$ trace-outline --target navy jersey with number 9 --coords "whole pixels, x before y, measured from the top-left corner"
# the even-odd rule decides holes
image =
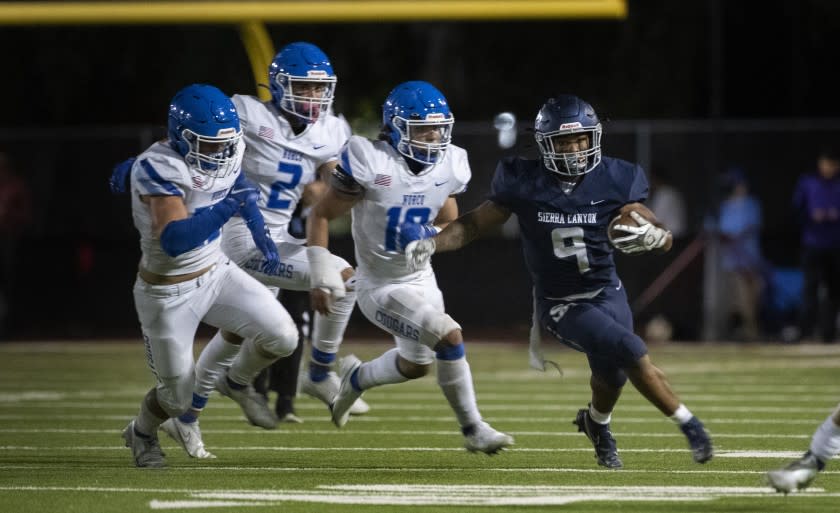
[[[541,161],[514,157],[501,160],[494,174],[489,200],[508,209],[518,216],[525,260],[536,289],[537,298],[558,299],[593,291],[617,282],[611,247],[607,238],[607,227],[619,208],[628,203],[643,202],[648,195],[648,183],[640,166],[623,160],[604,157],[599,165],[584,177],[571,192],[565,193],[557,175],[544,169]]]

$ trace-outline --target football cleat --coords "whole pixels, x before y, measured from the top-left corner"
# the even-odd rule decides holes
[[[679,427],[683,432],[688,440],[694,461],[698,463],[704,463],[708,461],[713,457],[714,451],[712,441],[707,430],[704,427],[703,423],[695,416],[687,422]]]
[[[367,402],[359,396],[356,400],[351,407],[349,411],[350,415],[358,416],[359,415],[363,415],[369,412],[371,408]]]
[[[467,450],[471,452],[482,452],[489,455],[495,454],[503,449],[513,445],[514,441],[513,437],[502,432],[498,431],[491,427],[488,423],[482,421],[465,430],[470,434],[465,434],[465,440],[464,445]]]
[[[277,425],[278,420],[268,406],[264,397],[255,391],[253,387],[250,383],[244,388],[240,390],[235,390],[229,385],[226,373],[222,373],[217,379],[215,385],[216,390],[238,403],[249,422],[254,425],[267,429],[275,429]]]
[[[125,441],[125,446],[131,449],[135,461],[136,467],[147,468],[161,468],[166,467],[165,455],[161,448],[157,437],[143,437],[138,435],[134,430],[135,420],[132,420],[122,432],[122,437]]]
[[[292,411],[289,411],[282,414],[277,414],[278,422],[283,423],[287,423],[300,424],[305,423],[303,419],[296,415],[296,413]]]
[[[318,382],[312,381],[308,372],[305,371],[300,373],[298,385],[300,392],[322,401],[329,407],[334,402],[337,395],[340,384],[340,380],[335,372],[329,372],[324,380]],[[370,406],[361,398],[357,398],[350,409],[350,415],[362,415],[370,412]]]
[[[617,444],[609,428],[609,424],[603,425],[592,420],[588,408],[579,410],[573,423],[578,426],[578,431],[585,433],[593,445],[598,464],[611,469],[619,469],[623,467],[623,464],[617,453]]]
[[[217,457],[206,450],[203,442],[198,420],[191,423],[185,423],[176,418],[168,418],[160,427],[163,431],[179,444],[187,453],[191,457],[199,459],[214,459]]]
[[[334,424],[341,429],[349,420],[350,410],[357,399],[361,397],[362,392],[357,390],[352,386],[351,379],[354,372],[360,367],[362,363],[358,358],[351,354],[342,359],[339,366],[340,376],[340,386],[334,402],[331,406],[332,419]]]
[[[768,472],[766,476],[768,484],[777,491],[785,494],[808,487],[815,478],[818,472],[824,468],[824,464],[814,455],[809,450],[802,457],[791,462],[783,468]]]
[[[325,379],[316,382],[311,379],[308,371],[304,371],[300,374],[298,386],[302,393],[319,400],[323,402],[328,406],[334,402],[340,386],[340,381],[337,374],[332,371],[328,372]]]

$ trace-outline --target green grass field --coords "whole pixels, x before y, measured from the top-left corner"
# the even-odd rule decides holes
[[[564,369],[564,376],[528,370],[526,347],[472,342],[468,349],[481,411],[494,426],[516,436],[516,447],[494,457],[467,453],[451,412],[431,376],[418,381],[376,389],[365,394],[373,409],[367,416],[353,418],[342,431],[332,427],[325,406],[305,397],[296,403],[305,423],[267,431],[247,425],[234,402],[214,395],[201,421],[208,448],[219,456],[214,460],[193,460],[161,433],[169,469],[137,470],[119,436],[151,382],[140,343],[33,343],[0,345],[0,512],[136,512],[177,510],[319,512],[544,512],[831,512],[840,510],[840,467],[831,464],[807,492],[782,496],[763,485],[764,473],[806,450],[813,431],[840,400],[840,348],[833,346],[799,346],[671,345],[651,348],[654,361],[665,370],[687,406],[704,420],[716,441],[717,457],[704,466],[693,463],[681,432],[628,386],[614,415],[613,428],[625,466],[620,472],[598,468],[588,441],[571,423],[577,409],[585,406],[589,397],[587,367],[581,354],[559,349],[554,353]],[[387,347],[383,345],[347,342],[343,350],[369,359]]]

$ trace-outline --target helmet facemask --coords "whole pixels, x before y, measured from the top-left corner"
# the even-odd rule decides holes
[[[551,171],[567,177],[576,177],[581,176],[593,170],[601,162],[601,142],[602,128],[600,123],[592,127],[583,127],[577,122],[572,127],[564,126],[558,130],[550,132],[536,132],[535,138],[542,156],[545,167]],[[570,134],[586,133],[589,140],[589,149],[573,152],[562,152],[563,139]]]
[[[279,102],[279,108],[306,123],[315,123],[330,110],[333,101],[337,79],[322,70],[309,70],[306,77],[292,75],[284,73],[276,73],[275,80],[276,84],[282,95]]]
[[[198,134],[186,128],[180,132],[183,140],[189,148],[183,158],[191,170],[214,179],[227,177],[234,169],[237,160],[238,146],[243,133],[233,128],[220,129],[216,137]]]
[[[392,125],[399,135],[396,148],[401,154],[420,163],[428,165],[435,164],[441,160],[451,141],[452,130],[454,123],[454,118],[450,113],[449,117],[441,113],[430,113],[423,119],[408,119],[398,116],[394,116],[391,121]],[[435,138],[428,132],[437,130],[439,136],[435,142],[430,140]]]

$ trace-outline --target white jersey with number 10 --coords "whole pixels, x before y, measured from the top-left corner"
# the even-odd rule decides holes
[[[352,209],[352,229],[358,266],[357,275],[360,288],[373,288],[386,283],[409,282],[432,272],[429,268],[410,273],[405,263],[405,256],[397,251],[397,227],[406,220],[426,225],[433,222],[449,196],[465,192],[471,173],[466,150],[451,144],[440,162],[417,175],[411,172],[403,156],[385,141],[372,141],[359,136],[352,136],[341,154],[340,167],[364,188],[364,197]]]

